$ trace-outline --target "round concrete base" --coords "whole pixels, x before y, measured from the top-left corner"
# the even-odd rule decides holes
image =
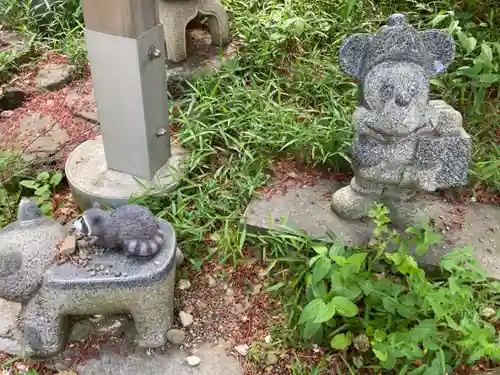
[[[76,205],[83,210],[91,207],[94,201],[115,208],[126,204],[131,197],[146,192],[152,195],[164,195],[176,188],[186,171],[186,166],[184,162],[188,153],[177,144],[171,144],[171,155],[168,161],[156,174],[151,181],[142,180],[127,174],[107,169],[102,137],[98,136],[94,139],[85,142],[78,146],[69,156],[66,162],[65,169],[66,176]]]

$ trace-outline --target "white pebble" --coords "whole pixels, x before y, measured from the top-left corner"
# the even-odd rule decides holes
[[[186,358],[186,361],[188,365],[193,367],[197,366],[201,363],[201,359],[199,357],[195,356],[190,356]]]
[[[189,280],[185,279],[180,279],[178,283],[178,289],[181,290],[185,290],[189,288],[190,288],[191,284]]]
[[[179,314],[179,317],[184,328],[190,325],[194,322],[194,319],[192,315],[183,311],[182,310]]]
[[[235,351],[242,356],[244,356],[248,355],[249,350],[249,346],[245,344],[243,345],[239,345],[234,347]]]

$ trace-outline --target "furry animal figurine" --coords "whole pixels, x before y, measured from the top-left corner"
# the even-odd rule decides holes
[[[131,255],[145,257],[151,256],[157,253],[163,246],[165,242],[164,235],[156,218],[148,209],[142,206],[131,204],[119,207],[113,211],[109,212],[105,210],[100,204],[94,203],[93,207],[84,211],[81,217],[73,222],[73,226],[77,232],[89,236],[97,237],[95,245],[109,249],[122,249],[126,254]]]

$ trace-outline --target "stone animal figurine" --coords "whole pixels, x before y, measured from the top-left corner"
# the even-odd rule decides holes
[[[89,236],[94,236],[98,238],[94,245],[103,247],[107,249],[122,249],[126,254],[140,256],[151,256],[156,254],[163,246],[165,242],[165,234],[162,230],[156,217],[146,208],[142,206],[132,204],[121,206],[110,212],[106,211],[100,204],[94,203],[93,207],[83,212],[80,219],[74,221],[73,225],[77,232]]]
[[[112,274],[92,275],[84,268],[78,267],[71,262],[56,265],[55,258],[57,247],[67,234],[62,225],[48,217],[44,217],[32,202],[22,199],[18,212],[18,220],[8,225],[0,231],[0,298],[21,303],[22,307],[19,319],[19,323],[27,354],[46,357],[58,354],[64,349],[67,334],[66,325],[69,315],[84,315],[130,313],[133,317],[138,336],[138,344],[143,347],[158,347],[165,344],[167,330],[172,326],[176,259],[176,238],[174,230],[168,222],[162,220],[158,221],[165,236],[165,242],[154,258],[133,257],[125,261],[125,254],[118,252],[107,252],[93,255],[91,262],[113,270]]]
[[[356,34],[346,39],[340,49],[340,65],[346,73],[360,80],[360,105],[352,116],[355,135],[352,147],[352,164],[354,176],[349,186],[335,192],[332,199],[332,210],[344,219],[358,219],[365,216],[375,201],[382,201],[389,206],[394,224],[403,226],[418,220],[420,214],[428,215],[413,198],[418,190],[430,192],[464,184],[466,180],[471,150],[471,139],[462,127],[462,115],[445,102],[438,100],[429,100],[429,80],[443,71],[453,60],[455,49],[453,37],[439,30],[425,30],[420,32],[406,24],[404,14],[393,14],[376,34]]]

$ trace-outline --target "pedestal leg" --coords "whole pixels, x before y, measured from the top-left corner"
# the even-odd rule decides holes
[[[138,334],[138,345],[147,348],[154,348],[162,346],[166,343],[166,334],[168,330],[172,325],[173,315],[171,307],[165,306],[138,307],[133,308],[131,312],[133,317],[135,326]]]
[[[216,0],[203,0],[198,8],[200,13],[208,16],[208,25],[212,40],[212,43],[221,46],[229,41],[229,23],[227,13],[223,6]]]
[[[33,298],[23,309],[21,314],[23,338],[36,355],[46,357],[58,354],[62,351],[65,343],[65,335],[64,326],[66,322],[65,318],[58,315],[56,309],[48,309],[45,304],[37,302],[37,298]],[[43,299],[38,300],[43,302]]]

